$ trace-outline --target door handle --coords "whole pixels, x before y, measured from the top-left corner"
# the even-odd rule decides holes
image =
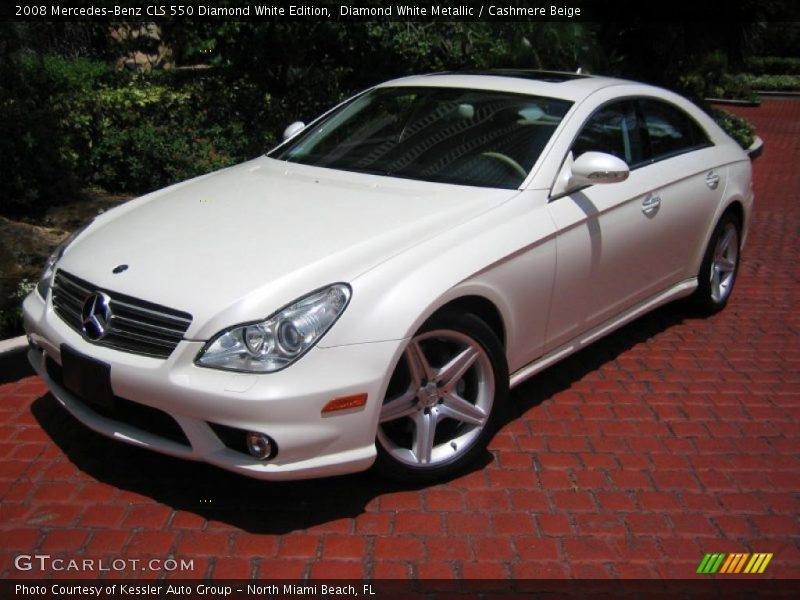
[[[642,203],[641,208],[642,212],[649,217],[654,216],[658,211],[660,207],[661,201],[660,197],[656,196],[648,196]]]
[[[713,190],[716,189],[720,181],[720,176],[716,174],[711,170],[706,176],[705,180],[708,187]]]

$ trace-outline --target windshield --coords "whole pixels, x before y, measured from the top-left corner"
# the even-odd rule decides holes
[[[424,88],[397,87],[376,89],[355,98],[297,136],[271,154],[275,159],[335,169],[464,185],[514,189],[520,186],[571,104],[563,100],[503,92],[431,87]]]

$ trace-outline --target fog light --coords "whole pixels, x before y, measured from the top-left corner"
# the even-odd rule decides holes
[[[248,432],[246,435],[246,442],[249,453],[256,458],[263,460],[269,458],[273,450],[273,445],[271,439],[263,433],[253,432]]]

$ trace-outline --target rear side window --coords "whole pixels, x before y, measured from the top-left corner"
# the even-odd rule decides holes
[[[706,135],[697,123],[686,113],[673,105],[653,99],[640,99],[639,105],[649,143],[649,159],[655,161],[709,145],[710,143]]]
[[[588,151],[593,151],[611,154],[623,160],[631,167],[644,162],[644,155],[642,137],[634,103],[628,100],[608,104],[593,114],[586,123],[573,144],[572,151],[575,158]]]

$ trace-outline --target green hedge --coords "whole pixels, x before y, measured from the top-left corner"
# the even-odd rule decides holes
[[[10,296],[6,299],[0,297],[0,337],[8,337],[18,335],[23,333],[23,327],[22,302],[35,287],[36,283],[23,278],[17,284]]]
[[[144,192],[232,164],[240,157],[234,143],[243,137],[242,127],[235,123],[225,126],[210,122],[202,100],[185,90],[177,90],[145,81],[134,81],[122,87],[102,89],[80,98],[76,117],[66,122],[65,126],[87,142],[85,149],[89,162],[90,181],[108,190],[118,192]]]
[[[727,59],[722,52],[717,51],[705,55],[695,63],[688,66],[679,79],[679,92],[700,102],[707,98],[720,98],[753,101],[757,100],[757,96],[753,92],[748,81],[740,75],[730,73]]]
[[[747,150],[753,143],[756,135],[755,130],[749,122],[742,118],[718,109],[712,108],[709,112],[720,127],[728,133],[743,149]]]
[[[18,52],[0,57],[0,168],[3,184],[0,188],[0,207],[4,213],[13,215],[39,212],[71,196],[80,185],[78,162],[81,155],[63,124],[73,116],[70,99],[86,93],[109,75],[110,69],[100,62],[83,59],[68,60],[54,57],[41,57]]]
[[[107,64],[97,61],[19,54],[0,67],[0,76],[8,83],[0,88],[0,167],[4,181],[0,211],[10,216],[35,215],[54,205],[74,199],[81,187],[93,184],[112,192],[141,193],[231,164],[254,154],[253,131],[246,128],[247,116],[232,114],[231,107],[242,106],[237,97],[240,87],[228,85],[218,76],[213,85],[191,80],[173,84],[165,77],[114,72]]]
[[[741,76],[752,89],[766,91],[800,91],[800,75],[754,75],[746,74]]]
[[[796,57],[750,57],[745,62],[745,67],[746,71],[755,75],[800,75],[800,58]]]

